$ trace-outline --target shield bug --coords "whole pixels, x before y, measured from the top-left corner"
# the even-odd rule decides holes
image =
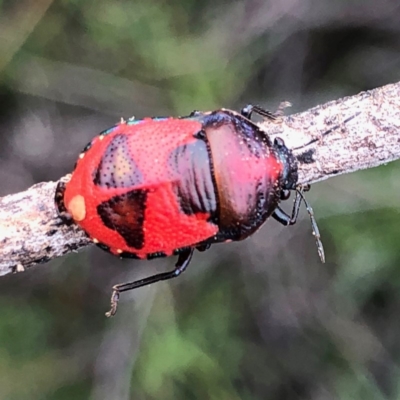
[[[215,243],[243,240],[253,234],[271,216],[283,225],[293,225],[296,221],[301,201],[304,201],[309,212],[321,259],[324,258],[322,244],[312,211],[297,184],[298,176],[296,159],[281,138],[272,139],[250,119],[254,112],[267,119],[276,120],[275,115],[257,106],[247,106],[239,113],[226,109],[207,112],[194,111],[189,116],[177,118],[147,118],[140,120],[128,119],[101,133],[88,144],[80,155],[69,183],[60,182],[56,190],[55,200],[59,214],[65,222],[74,222],[82,228],[95,244],[117,256],[144,259],[176,255],[178,259],[174,270],[152,276],[133,282],[118,284],[113,287],[110,311],[105,315],[110,316],[115,314],[120,293],[129,290],[180,275],[190,263],[194,250],[204,251]],[[280,207],[280,202],[288,199],[291,191],[296,191],[296,196],[291,216]]]

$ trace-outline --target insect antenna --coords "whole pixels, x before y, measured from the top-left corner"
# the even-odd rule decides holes
[[[312,227],[313,234],[315,238],[317,247],[317,250],[322,263],[325,263],[325,255],[323,245],[321,240],[321,236],[319,230],[314,214],[312,207],[309,204],[305,198],[303,194],[303,188],[299,188],[301,189],[296,189],[297,194],[301,197],[304,203],[310,218]]]

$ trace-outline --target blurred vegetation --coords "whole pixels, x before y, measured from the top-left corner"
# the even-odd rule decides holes
[[[0,399],[57,399],[182,399],[361,400],[400,399],[400,318],[400,256],[399,163],[384,167],[340,177],[314,186],[310,196],[326,246],[327,265],[320,265],[307,218],[288,230],[271,221],[247,242],[214,247],[204,254],[197,253],[189,270],[175,282],[162,283],[123,296],[117,317],[106,320],[111,285],[173,267],[174,259],[148,262],[121,261],[94,248],[21,274],[0,279]],[[17,192],[40,180],[55,180],[71,170],[77,154],[94,135],[115,123],[121,116],[186,115],[194,109],[237,108],[250,102],[273,109],[284,99],[295,104],[290,112],[400,80],[400,4],[387,0],[320,1],[190,0],[79,1],[75,0],[0,1],[0,195]]]

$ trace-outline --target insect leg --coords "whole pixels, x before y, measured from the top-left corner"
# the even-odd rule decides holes
[[[259,115],[268,119],[274,120],[278,119],[274,113],[264,109],[261,107],[249,104],[241,110],[241,116],[242,114],[245,118],[250,119],[253,112]]]
[[[113,291],[111,297],[111,308],[106,314],[107,318],[108,317],[114,316],[117,310],[120,293],[141,287],[160,281],[169,279],[174,278],[178,276],[185,271],[191,260],[193,254],[194,248],[186,248],[179,254],[177,263],[174,270],[167,272],[158,274],[142,279],[132,282],[118,284],[113,287]]]
[[[303,199],[301,195],[300,196],[300,191],[296,190],[296,195],[293,206],[291,215],[289,215],[283,210],[279,207],[277,207],[272,215],[272,217],[280,223],[285,226],[292,225],[296,223],[300,207],[301,201]]]

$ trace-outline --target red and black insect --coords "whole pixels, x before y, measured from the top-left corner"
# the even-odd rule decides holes
[[[295,224],[302,199],[309,211],[321,258],[323,260],[323,251],[314,217],[297,184],[298,177],[296,159],[280,138],[271,139],[250,119],[253,112],[272,120],[276,118],[274,114],[255,106],[248,106],[239,113],[225,109],[208,112],[194,112],[187,117],[175,118],[151,118],[123,121],[94,138],[80,155],[69,183],[59,182],[55,197],[57,209],[64,222],[78,224],[97,245],[117,256],[143,259],[179,255],[174,271],[159,274],[137,281],[114,286],[108,317],[115,314],[120,293],[132,289],[178,276],[188,267],[195,248],[203,252],[213,243],[243,240],[255,232],[271,216],[284,225]],[[284,212],[279,205],[280,201],[288,199],[291,191],[297,191],[291,216]]]

